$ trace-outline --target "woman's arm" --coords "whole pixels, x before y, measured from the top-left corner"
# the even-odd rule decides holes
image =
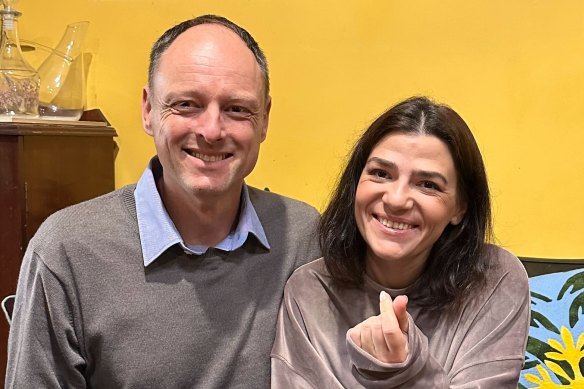
[[[446,361],[439,362],[429,349],[427,338],[409,316],[408,353],[406,360],[401,363],[384,363],[360,347],[347,335],[347,345],[358,381],[365,387],[385,387],[389,388],[412,387],[455,388],[516,388],[523,362],[529,326],[529,291],[527,277],[523,268],[517,258],[506,252],[502,256],[504,270],[499,272],[476,297],[468,301],[460,315],[452,317],[447,325],[441,327],[456,332],[448,340],[440,341],[444,334],[438,331],[433,334],[439,341],[434,343],[444,348],[440,354],[447,354]]]
[[[330,367],[313,345],[307,333],[301,309],[295,297],[295,286],[288,281],[284,293],[284,298],[279,313],[275,340],[271,354],[271,388],[276,389],[283,389],[296,388],[301,389],[336,388],[340,389],[344,388],[335,376]]]

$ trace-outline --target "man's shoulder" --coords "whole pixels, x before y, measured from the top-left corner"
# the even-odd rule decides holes
[[[265,214],[272,214],[272,215],[285,213],[287,215],[294,218],[298,217],[319,218],[320,215],[317,209],[311,205],[302,201],[265,190],[260,189],[248,186],[248,188],[250,199],[260,219]]]
[[[75,217],[79,215],[88,216],[96,214],[101,215],[105,211],[114,207],[123,207],[135,205],[133,193],[135,185],[128,185],[121,188],[82,202],[69,206],[58,211],[51,215],[48,220],[51,218],[58,218]]]
[[[35,236],[39,239],[44,236],[57,234],[63,236],[79,235],[85,233],[89,234],[93,231],[100,230],[105,226],[115,224],[117,219],[133,219],[132,214],[135,214],[135,205],[133,197],[133,192],[135,185],[128,185],[116,190],[82,202],[64,208],[50,215],[42,224]]]
[[[294,268],[319,257],[320,251],[316,232],[320,216],[319,212],[312,206],[304,202],[270,192],[248,187],[251,201],[271,246],[273,255],[294,258]]]

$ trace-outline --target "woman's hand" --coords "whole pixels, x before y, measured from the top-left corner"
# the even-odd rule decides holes
[[[398,296],[392,301],[391,297],[384,290],[380,294],[380,315],[370,317],[349,330],[349,335],[355,344],[380,361],[387,363],[397,363],[405,361],[408,354],[408,340],[407,336],[408,328],[408,321],[406,311],[407,302],[408,302],[407,296],[402,295]]]

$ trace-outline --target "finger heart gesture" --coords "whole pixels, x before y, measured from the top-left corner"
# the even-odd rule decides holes
[[[407,302],[408,302],[407,296],[401,295],[392,300],[391,296],[384,291],[380,292],[380,315],[370,317],[349,330],[349,335],[355,344],[368,353],[380,361],[387,363],[397,363],[405,361],[408,354],[408,340],[407,336],[408,328],[408,321],[406,311]]]

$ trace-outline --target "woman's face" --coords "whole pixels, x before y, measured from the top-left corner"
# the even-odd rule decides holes
[[[373,149],[358,182],[355,203],[355,217],[358,228],[367,245],[367,272],[376,281],[391,288],[402,288],[409,285],[421,274],[432,247],[449,223],[458,224],[464,215],[465,208],[457,199],[457,178],[453,160],[447,147],[441,140],[434,136],[400,133],[387,134]]]

